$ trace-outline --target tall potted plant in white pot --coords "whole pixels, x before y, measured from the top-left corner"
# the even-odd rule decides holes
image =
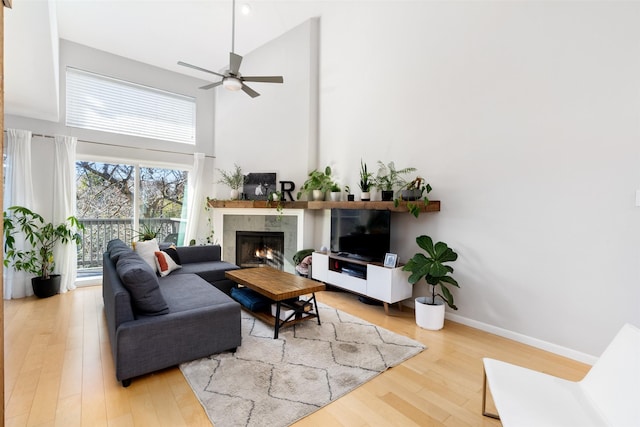
[[[60,275],[52,273],[55,267],[53,252],[58,241],[64,244],[70,243],[81,244],[81,237],[76,231],[85,229],[75,216],[70,216],[65,222],[57,225],[45,221],[43,217],[25,207],[14,206],[7,209],[3,216],[5,261],[4,266],[36,275],[31,280],[34,294],[42,299],[59,293],[60,283]],[[25,248],[17,248],[16,234],[22,234],[26,243]]]
[[[456,261],[458,255],[445,242],[434,243],[430,236],[422,235],[416,238],[416,243],[427,253],[417,253],[404,265],[403,270],[411,272],[408,280],[412,285],[424,278],[431,290],[431,296],[423,296],[415,299],[415,309],[416,323],[423,328],[433,330],[441,330],[444,324],[445,302],[452,310],[457,310],[453,296],[447,287],[448,284],[459,288],[457,281],[449,275],[454,272],[454,268],[444,263]]]

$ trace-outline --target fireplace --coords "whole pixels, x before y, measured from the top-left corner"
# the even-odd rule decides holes
[[[236,264],[242,268],[247,267],[254,267],[269,266],[283,271],[284,261],[284,232],[248,231],[236,231]]]

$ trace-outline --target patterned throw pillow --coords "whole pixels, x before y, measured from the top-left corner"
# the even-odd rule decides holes
[[[155,262],[157,270],[162,277],[166,276],[173,271],[181,268],[181,265],[177,264],[167,252],[163,251],[157,251],[154,253],[155,257]]]
[[[176,246],[172,243],[169,247],[163,248],[161,250],[167,253],[173,260],[176,264],[180,265],[182,264],[179,257]]]

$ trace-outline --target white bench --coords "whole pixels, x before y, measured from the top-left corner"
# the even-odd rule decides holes
[[[640,329],[627,323],[619,332],[584,378],[577,382],[567,380],[504,362],[488,358],[483,359],[484,366],[483,415],[500,419],[504,427],[514,426],[521,427],[551,427],[555,426],[578,427],[602,426],[619,427],[640,427]],[[499,416],[486,411],[486,398],[488,384]]]

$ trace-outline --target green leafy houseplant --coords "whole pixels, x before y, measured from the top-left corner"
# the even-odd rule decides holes
[[[284,206],[283,207],[284,194],[280,191],[273,191],[268,194],[267,205],[270,206],[275,206],[277,212],[278,214],[277,219],[279,222],[282,218]]]
[[[28,272],[43,279],[49,279],[55,266],[53,251],[58,242],[65,244],[70,243],[81,244],[81,237],[76,231],[85,229],[76,217],[71,216],[63,223],[55,225],[50,222],[46,222],[42,216],[24,207],[18,206],[12,206],[5,211],[3,216],[4,234],[4,245],[5,255],[4,266],[13,268],[18,271]],[[16,234],[22,234],[30,247],[23,249],[16,248]]]
[[[134,236],[138,241],[147,241],[156,238],[160,230],[160,228],[154,229],[148,224],[142,223],[139,230],[133,230]]]
[[[372,172],[369,172],[367,168],[367,164],[361,160],[361,167],[360,172],[359,187],[362,192],[369,192],[371,188],[372,184],[371,180],[373,176]]]
[[[455,305],[453,296],[447,287],[448,284],[459,288],[457,281],[448,274],[455,272],[453,268],[445,263],[455,261],[458,256],[446,243],[442,242],[433,243],[431,237],[422,235],[416,238],[416,242],[427,254],[417,253],[406,263],[402,270],[412,272],[408,279],[409,283],[414,284],[424,277],[431,289],[431,302],[427,305],[436,305],[436,297],[440,297],[452,310],[458,310]],[[436,292],[439,285],[441,293]]]
[[[382,161],[378,161],[378,170],[374,182],[374,186],[384,192],[392,192],[397,188],[401,188],[406,185],[406,181],[403,177],[403,175],[413,172],[417,169],[410,167],[400,169],[396,169],[394,162],[392,161],[385,165]],[[383,197],[383,200],[393,200],[393,194],[391,193],[390,197]]]
[[[234,163],[234,170],[231,172],[219,169],[218,170],[220,173],[221,177],[217,183],[225,184],[233,190],[238,190],[244,183],[244,177],[241,167]]]
[[[312,192],[316,190],[324,194],[331,189],[334,183],[331,176],[332,172],[331,168],[328,166],[323,170],[325,171],[314,170],[309,173],[307,180],[303,184],[300,190],[297,194],[297,199],[300,199],[303,193],[308,193]]]
[[[428,197],[424,194],[432,191],[432,187],[421,177],[417,176],[415,179],[409,182],[402,188],[401,199],[408,201],[407,206],[408,211],[415,217],[419,217],[420,211],[419,205],[415,203],[411,203],[411,201],[415,201],[422,198],[426,204],[429,202]],[[396,206],[399,204],[399,200],[395,198]]]

